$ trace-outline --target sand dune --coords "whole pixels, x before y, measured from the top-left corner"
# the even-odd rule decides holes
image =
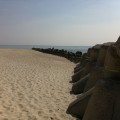
[[[36,51],[29,50],[9,49],[0,49],[0,120],[76,120],[70,116],[66,114],[66,110],[71,101],[75,100],[75,96],[70,95],[69,92],[71,88],[71,84],[69,82],[71,79],[72,72],[75,65],[64,58],[50,55],[41,53]]]

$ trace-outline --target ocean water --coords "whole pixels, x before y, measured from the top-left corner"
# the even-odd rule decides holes
[[[49,48],[62,49],[72,52],[74,52],[74,53],[78,51],[81,51],[83,53],[87,52],[88,48],[92,47],[90,46],[49,46],[35,45],[0,45],[0,48],[11,48],[24,49],[30,49],[34,47],[35,48],[42,48],[46,49]]]

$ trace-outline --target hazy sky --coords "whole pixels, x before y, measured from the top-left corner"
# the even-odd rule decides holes
[[[78,45],[76,46],[85,45],[93,45],[97,43],[101,43],[111,41],[116,41],[118,37],[120,34],[120,0],[0,0],[0,45],[36,45]]]

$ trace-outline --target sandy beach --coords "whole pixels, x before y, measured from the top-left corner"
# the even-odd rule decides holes
[[[75,100],[75,96],[69,94],[72,85],[69,82],[71,79],[73,69],[76,65],[64,58],[47,54],[45,54],[35,51],[31,50],[15,49],[0,49],[0,120],[75,120],[75,118],[73,118],[67,114],[66,115],[66,110],[71,101]]]

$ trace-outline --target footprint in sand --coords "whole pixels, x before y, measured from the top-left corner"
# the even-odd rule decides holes
[[[42,111],[38,111],[38,115],[40,116],[44,113]]]
[[[3,118],[3,120],[8,120],[8,118]]]
[[[54,110],[49,110],[49,113],[52,113],[53,111]]]

